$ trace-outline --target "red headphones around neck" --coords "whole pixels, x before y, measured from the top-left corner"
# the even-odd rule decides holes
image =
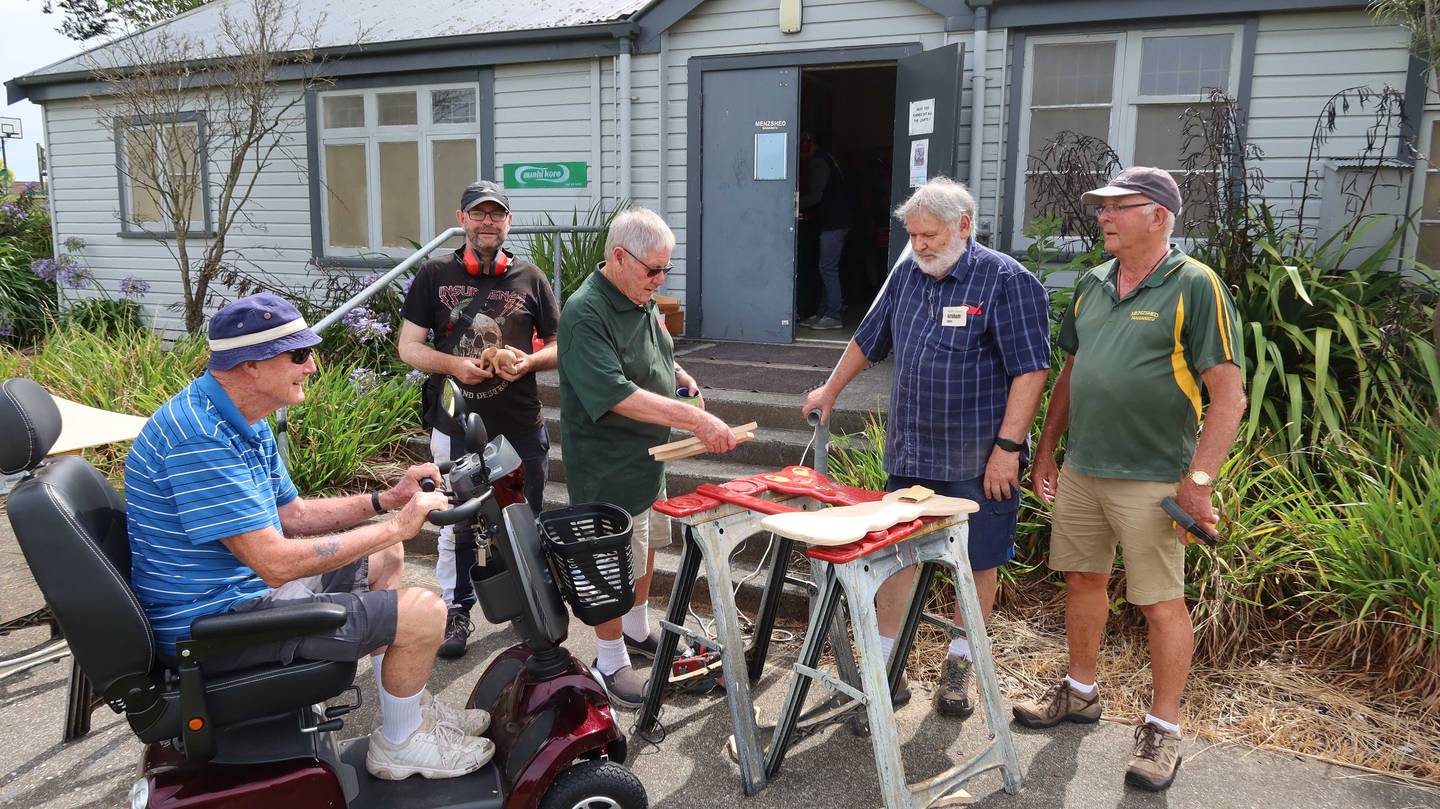
[[[487,270],[480,258],[467,243],[463,252],[463,261],[467,274],[473,277],[478,276],[483,272],[487,275],[499,276],[504,274],[508,266],[510,259],[509,253],[502,248],[497,254],[492,266]]]

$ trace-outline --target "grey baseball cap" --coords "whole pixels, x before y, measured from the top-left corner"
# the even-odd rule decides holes
[[[501,206],[505,210],[509,212],[508,197],[497,182],[480,180],[467,186],[462,194],[460,210],[467,212],[483,202],[493,202]]]
[[[1159,168],[1136,166],[1124,170],[1105,186],[1085,193],[1082,197],[1082,202],[1088,204],[1103,204],[1104,199],[1137,194],[1141,194],[1160,204],[1175,214],[1179,213],[1182,203],[1179,187],[1169,172]]]

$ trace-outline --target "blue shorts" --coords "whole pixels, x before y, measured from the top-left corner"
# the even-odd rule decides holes
[[[987,500],[983,488],[983,477],[960,481],[939,481],[913,477],[893,475],[888,478],[885,489],[887,493],[919,484],[940,495],[972,499],[980,505],[979,511],[969,516],[969,554],[972,570],[979,571],[1000,567],[1014,557],[1015,539],[1021,493],[1018,488],[1014,488],[1010,497],[1000,501]]]

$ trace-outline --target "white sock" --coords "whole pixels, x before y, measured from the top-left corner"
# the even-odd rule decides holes
[[[648,638],[649,634],[648,609],[648,603],[643,603],[634,607],[622,616],[622,629],[624,636],[636,641],[642,641]]]
[[[1151,714],[1147,713],[1144,721],[1169,732],[1177,736],[1181,735],[1180,726],[1158,718]]]
[[[880,639],[882,655],[887,663],[891,657],[895,643],[895,639],[881,635]]]
[[[613,640],[597,639],[597,667],[604,676],[611,676],[617,671],[632,664],[629,657],[623,638]]]
[[[1065,680],[1072,689],[1086,696],[1093,694],[1096,688],[1096,684],[1092,683],[1088,684],[1080,682],[1066,675]]]
[[[377,690],[377,693],[384,694],[384,689],[382,679],[382,673],[384,654],[376,654],[371,656],[372,666],[372,670],[374,677]],[[383,709],[383,700],[382,702],[382,711]]]
[[[952,639],[949,645],[948,654],[950,656],[963,658],[968,660],[972,660],[971,648],[968,639],[961,637],[957,637]]]
[[[422,719],[422,705],[423,689],[408,697],[398,697],[391,694],[382,686],[379,692],[383,720],[382,725],[382,734],[387,742],[393,745],[403,744],[420,726]]]

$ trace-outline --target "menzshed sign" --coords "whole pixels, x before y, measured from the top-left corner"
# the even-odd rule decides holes
[[[515,189],[567,188],[580,188],[588,186],[588,164],[584,162],[532,162],[534,163],[504,164],[504,184],[506,188]]]

